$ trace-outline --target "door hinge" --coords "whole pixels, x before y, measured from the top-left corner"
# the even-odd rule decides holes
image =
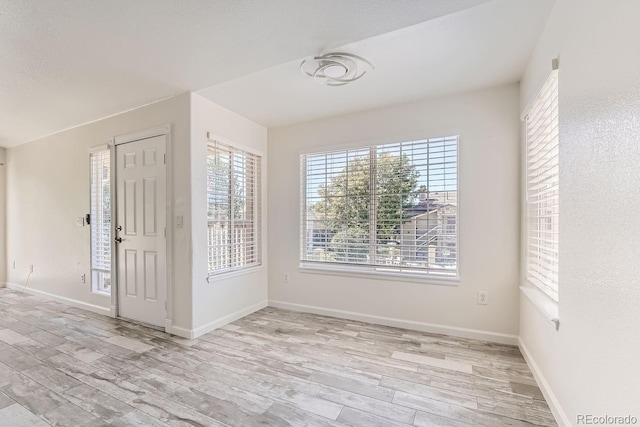
[[[166,154],[163,154],[163,161],[166,166]]]
[[[166,226],[164,229],[164,238],[166,238]]]

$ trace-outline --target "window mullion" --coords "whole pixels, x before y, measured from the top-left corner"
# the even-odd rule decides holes
[[[258,167],[256,162],[252,159],[251,169],[251,174],[250,178],[252,183],[250,196],[247,201],[251,203],[253,215],[252,220],[252,250],[253,256],[250,263],[254,264],[259,254],[257,253],[263,249],[258,243],[262,231],[257,220],[261,217],[258,210],[261,205],[261,200],[258,199],[258,195],[261,194],[258,190],[258,174],[261,174],[261,170]]]
[[[369,187],[369,199],[370,203],[369,222],[369,238],[370,242],[369,249],[369,263],[375,265],[376,263],[376,253],[377,231],[377,193],[376,189],[377,187],[377,148],[374,146],[370,148],[369,159],[370,168]]]
[[[229,176],[229,200],[230,206],[229,210],[230,214],[229,229],[229,239],[230,245],[229,254],[230,258],[229,263],[229,267],[232,268],[235,266],[236,261],[236,257],[234,241],[235,224],[234,220],[235,216],[235,196],[234,167],[235,169],[234,160],[234,153],[231,149],[229,157],[230,161]]]

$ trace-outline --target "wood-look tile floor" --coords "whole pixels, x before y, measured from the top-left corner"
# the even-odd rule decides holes
[[[492,426],[557,425],[517,347],[436,335],[271,308],[264,309],[195,340],[188,340],[136,325],[0,288],[0,426],[168,426],[282,426]]]

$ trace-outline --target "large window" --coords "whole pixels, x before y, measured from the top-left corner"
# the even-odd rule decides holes
[[[208,274],[213,274],[261,265],[261,156],[235,148],[217,141],[210,141],[208,146],[207,167],[208,236]]]
[[[527,220],[528,228],[527,232],[526,279],[557,302],[558,296],[559,203],[559,155],[558,110],[558,74],[557,70],[551,74],[526,117],[526,148]]]
[[[111,197],[110,186],[111,182],[110,153],[108,149],[90,153],[91,193],[90,213],[91,241],[91,253],[92,287],[95,292],[109,293],[111,289]]]
[[[458,196],[457,157],[458,136],[445,137],[301,155],[302,188],[301,227],[301,260],[303,266],[376,272],[399,273],[441,277],[458,276]]]

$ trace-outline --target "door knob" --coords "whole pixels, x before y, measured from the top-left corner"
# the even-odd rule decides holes
[[[116,228],[117,231],[122,231],[122,226],[120,225],[119,224]]]
[[[121,237],[117,237],[114,239],[116,243],[121,243],[123,239]]]

